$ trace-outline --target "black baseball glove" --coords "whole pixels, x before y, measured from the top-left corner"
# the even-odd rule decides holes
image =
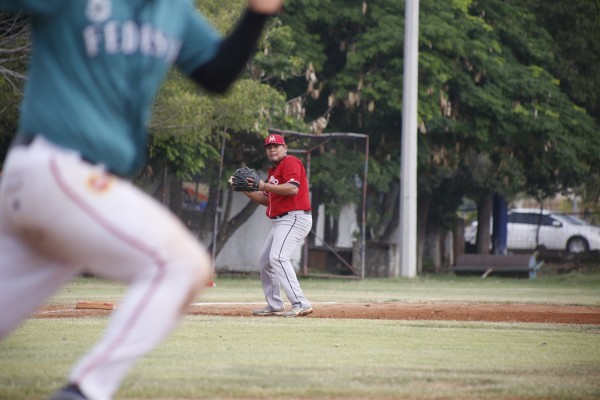
[[[254,192],[259,190],[259,184],[261,179],[256,171],[247,167],[243,167],[237,169],[234,173],[229,179],[229,183],[232,185],[233,189],[237,192],[241,191],[246,192]],[[251,181],[248,180],[250,177]]]

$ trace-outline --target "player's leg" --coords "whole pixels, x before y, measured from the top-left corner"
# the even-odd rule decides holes
[[[12,151],[15,168],[25,175],[21,185],[10,198],[20,204],[12,218],[23,230],[37,233],[36,246],[73,265],[80,265],[97,275],[130,283],[130,289],[111,319],[105,334],[93,350],[80,361],[72,371],[71,378],[87,396],[96,399],[109,399],[132,364],[157,344],[172,330],[188,304],[208,280],[210,269],[210,258],[205,250],[180,221],[157,202],[129,183],[80,160],[77,154],[58,148],[42,140],[36,140],[28,147]]]
[[[300,286],[293,266],[290,260],[293,253],[299,244],[301,244],[310,231],[312,224],[312,216],[303,214],[290,214],[280,219],[276,220],[275,224],[273,241],[270,253],[270,264],[277,275],[284,290],[293,307],[299,307],[306,308],[310,307],[310,303],[306,298]]]
[[[32,246],[32,242],[42,241],[41,231],[22,229],[18,215],[23,207],[39,202],[38,207],[45,212],[45,198],[38,193],[32,193],[33,198],[28,197],[27,191],[28,185],[35,185],[35,182],[30,182],[25,171],[15,165],[14,158],[10,155],[5,161],[3,175],[0,186],[0,339],[4,338],[64,284],[81,271],[80,266],[68,266],[39,251]],[[56,215],[55,225],[61,223],[61,217]]]
[[[131,254],[122,253],[120,257],[111,258],[91,264],[89,268],[92,273],[109,278],[129,281],[128,291],[113,314],[102,338],[90,352],[79,361],[72,371],[70,381],[78,384],[86,393],[93,393],[102,399],[116,391],[122,379],[135,361],[153,348],[171,332],[189,304],[206,284],[209,277],[210,258],[183,226],[163,208],[146,207],[155,204],[152,200],[146,203],[142,200],[131,200],[128,205],[136,205],[138,212],[147,216],[146,228],[120,227],[123,237],[137,238],[129,243]],[[125,225],[129,221],[120,219]]]
[[[8,336],[10,332],[17,328],[22,321],[28,317],[63,285],[79,272],[79,269],[57,264],[38,254],[31,251],[29,247],[17,238],[3,229],[4,225],[0,216],[0,311],[0,340]]]
[[[85,190],[72,186],[72,196],[81,204],[86,204],[82,209],[95,223],[91,231],[94,241],[83,254],[97,253],[86,266],[93,274],[129,283],[129,289],[112,316],[104,335],[94,348],[76,364],[71,374],[71,381],[75,383],[86,393],[92,393],[99,399],[109,398],[117,389],[121,381],[134,362],[153,348],[171,332],[189,304],[206,285],[210,272],[210,257],[203,247],[176,217],[156,201],[125,181],[115,180],[108,196],[87,196]]]
[[[281,289],[279,280],[270,263],[270,255],[274,234],[274,225],[270,231],[264,244],[259,257],[259,269],[263,290],[267,304],[267,307],[272,310],[283,310],[284,306],[284,302],[281,296]],[[261,310],[256,310],[254,314],[259,315]]]

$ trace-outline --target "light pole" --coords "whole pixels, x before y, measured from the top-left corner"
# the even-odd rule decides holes
[[[401,186],[400,201],[400,233],[399,237],[400,267],[401,277],[416,277],[417,255],[417,115],[418,93],[418,49],[419,27],[419,0],[405,0],[405,30],[404,53],[403,88],[402,135],[401,168],[400,175]]]

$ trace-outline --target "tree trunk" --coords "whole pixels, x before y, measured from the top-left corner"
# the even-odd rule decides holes
[[[429,209],[431,202],[431,194],[423,194],[418,197],[417,212],[417,275],[422,275],[423,260],[423,256],[425,245],[427,232],[426,231],[428,217],[429,213]]]
[[[330,245],[330,246],[335,247],[337,243],[339,232],[339,221],[337,218],[330,216],[325,216],[325,224],[324,241]]]
[[[478,254],[489,254],[490,250],[491,236],[490,238],[491,226],[491,220],[493,204],[493,193],[488,193],[481,197],[480,203],[478,205],[478,224],[476,244]]]
[[[313,225],[312,229],[316,232],[317,228],[317,220],[319,207],[321,203],[321,199],[322,197],[321,193],[321,189],[315,188],[313,186],[311,193],[311,202],[313,221]],[[308,243],[309,248],[314,248],[316,241],[316,235],[312,234],[307,235]],[[325,218],[325,222],[327,222],[327,217],[324,215],[322,215],[321,218]]]
[[[465,253],[465,240],[464,236],[465,224],[465,220],[461,218],[457,218],[456,221],[453,232],[453,259],[448,263],[452,265],[458,256]]]
[[[391,217],[387,223],[382,235],[381,240],[385,242],[389,242],[391,237],[393,233],[398,227],[399,223],[400,193],[400,186],[398,182],[394,182],[391,187],[391,189],[385,196],[383,210],[392,210]]]
[[[168,178],[169,184],[169,197],[170,201],[169,203],[169,207],[176,215],[181,216],[183,207],[182,202],[182,192],[183,190],[182,181],[180,180],[174,175],[169,174]]]
[[[428,224],[427,234],[426,241],[426,247],[424,250],[424,260],[430,260],[435,272],[439,272],[441,268],[443,247],[442,241],[441,230],[438,224]]]

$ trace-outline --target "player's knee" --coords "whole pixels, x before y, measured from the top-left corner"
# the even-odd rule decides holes
[[[194,302],[194,301],[202,292],[207,286],[212,274],[211,263],[211,259],[203,247],[202,247],[192,255],[191,255],[188,261],[186,271],[186,282],[187,294],[183,302],[181,312],[183,314],[188,305]]]
[[[280,254],[276,253],[272,253],[269,260],[271,266],[279,266],[288,262],[289,262],[290,258],[289,257],[285,257]]]
[[[173,279],[172,284],[177,286],[182,293],[186,293],[186,304],[191,302],[201,293],[202,289],[206,287],[212,275],[211,261],[211,257],[201,244],[195,243],[189,246],[177,256],[178,261],[174,260],[171,264],[173,274],[171,276]]]
[[[193,278],[192,276],[193,287],[192,289],[195,295],[199,294],[202,289],[206,287],[208,283],[211,278],[212,272],[212,260],[208,252],[200,245],[192,259],[191,267]]]
[[[261,258],[258,264],[259,270],[267,270],[271,268],[271,262],[270,258]]]

